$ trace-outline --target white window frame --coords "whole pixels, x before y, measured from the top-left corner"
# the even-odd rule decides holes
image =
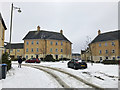
[[[28,45],[29,43],[27,40],[26,44]]]
[[[55,49],[56,52],[58,52],[58,49]]]
[[[28,52],[28,48],[26,48],[26,52]]]
[[[58,42],[56,42],[55,45],[58,45]]]
[[[36,41],[36,44],[39,45],[39,41]]]
[[[50,48],[50,52],[52,52],[52,48]]]
[[[39,48],[36,48],[36,52],[39,52]]]
[[[107,46],[107,42],[106,41],[105,46]]]
[[[50,45],[53,45],[53,42],[51,40]]]
[[[32,40],[31,44],[33,45],[34,43]]]

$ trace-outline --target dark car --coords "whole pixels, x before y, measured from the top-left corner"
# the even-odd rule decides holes
[[[40,63],[40,60],[36,58],[33,58],[26,60],[25,63]]]
[[[87,63],[85,61],[72,59],[72,60],[69,61],[67,65],[68,65],[68,68],[79,69],[83,69],[87,68]]]

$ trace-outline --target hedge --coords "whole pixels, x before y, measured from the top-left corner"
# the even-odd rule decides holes
[[[120,60],[104,60],[100,63],[107,64],[119,64],[120,62]]]
[[[52,55],[47,55],[44,59],[44,61],[50,61],[55,62],[55,60]]]
[[[7,72],[10,68],[11,70],[11,60],[8,60],[8,56],[9,56],[7,52],[5,52],[2,56],[2,63],[8,64],[7,65]]]

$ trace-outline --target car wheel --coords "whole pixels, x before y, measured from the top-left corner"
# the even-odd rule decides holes
[[[69,68],[70,68],[69,64],[68,67]]]

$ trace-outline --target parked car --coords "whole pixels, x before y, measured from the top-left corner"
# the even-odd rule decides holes
[[[36,58],[33,58],[26,60],[25,63],[40,63],[40,60]]]
[[[67,63],[68,67],[68,68],[79,69],[83,69],[87,68],[87,63],[81,60],[71,59],[73,60],[71,60]]]

